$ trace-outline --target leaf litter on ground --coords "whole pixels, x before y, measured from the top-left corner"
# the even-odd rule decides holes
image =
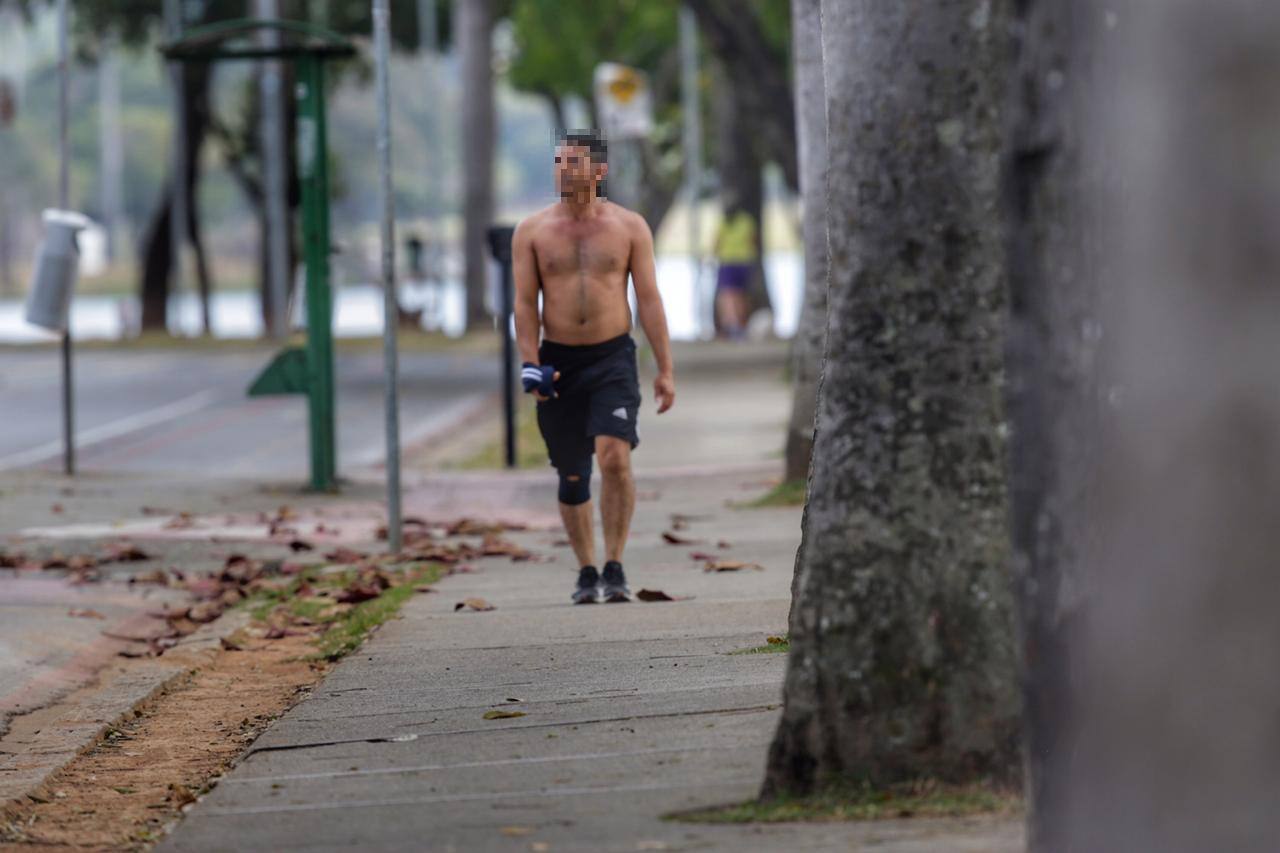
[[[708,560],[703,566],[703,571],[741,571],[745,569],[753,569],[756,571],[764,571],[764,567],[756,562],[746,562],[739,560]]]
[[[491,710],[484,713],[483,719],[487,720],[506,719],[522,717],[527,715],[526,712],[518,711]]]

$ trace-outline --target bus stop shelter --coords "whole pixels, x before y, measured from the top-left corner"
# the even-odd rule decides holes
[[[308,403],[311,489],[329,492],[337,487],[335,383],[330,276],[330,228],[325,99],[325,63],[355,56],[356,48],[350,40],[322,27],[299,21],[240,19],[193,28],[159,49],[170,60],[186,62],[280,59],[293,63],[297,82],[296,138],[301,194],[303,260],[305,268],[306,340],[304,348],[287,347],[275,356],[249,387],[249,395],[304,394]],[[265,46],[259,36],[268,30],[278,33],[277,45]]]

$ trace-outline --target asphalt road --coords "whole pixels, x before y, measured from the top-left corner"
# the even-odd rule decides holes
[[[177,349],[84,349],[76,355],[75,394],[78,468],[86,472],[190,473],[210,476],[305,480],[308,474],[307,404],[302,396],[246,397],[246,388],[271,357],[271,350],[255,346],[244,350]],[[0,349],[0,479],[9,471],[33,468],[56,470],[61,466],[60,358],[56,349],[43,347]],[[401,434],[406,445],[451,421],[497,389],[497,362],[490,357],[449,353],[401,353]],[[337,358],[338,462],[340,474],[377,464],[383,457],[384,415],[381,353],[339,353]]]

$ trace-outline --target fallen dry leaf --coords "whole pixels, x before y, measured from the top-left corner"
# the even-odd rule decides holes
[[[719,555],[700,551],[694,551],[689,554],[691,560],[700,561],[714,561],[719,559]]]
[[[514,560],[528,559],[532,556],[529,551],[508,540],[503,539],[495,533],[489,533],[484,536],[479,552],[483,556],[509,556]]]
[[[670,531],[664,531],[661,535],[664,540],[669,544],[678,545],[698,544],[701,540],[693,539],[680,536]]]
[[[368,554],[360,552],[344,547],[340,547],[324,555],[326,559],[334,563],[343,564],[349,564],[361,562],[368,558]]]
[[[220,637],[220,645],[222,649],[229,651],[243,651],[245,646],[237,639],[233,637]]]
[[[506,826],[499,829],[502,835],[510,837],[523,837],[531,834],[536,830],[532,827],[522,826]]]
[[[90,618],[104,620],[107,618],[101,613],[92,609],[74,608],[68,611],[68,616],[82,618]]]
[[[172,630],[180,636],[185,636],[195,632],[199,628],[198,624],[189,619],[184,616],[172,618],[169,621]]]
[[[489,603],[483,598],[474,597],[465,599],[455,605],[455,612],[466,608],[475,611],[491,611],[495,609],[495,606]]]
[[[717,543],[717,547],[721,549],[728,549],[732,548],[732,543],[727,540],[719,540]]]
[[[64,507],[58,503],[53,503],[50,508],[50,512],[54,514],[60,514],[64,512]]]
[[[170,576],[166,571],[159,569],[149,571],[135,574],[129,578],[129,584],[152,584],[156,585],[167,586],[170,581]]]
[[[197,577],[186,580],[185,588],[195,597],[201,599],[212,599],[217,598],[222,594],[223,586],[217,579],[209,577]]]
[[[489,710],[483,715],[483,719],[488,720],[516,718],[526,716],[526,712],[519,711]]]
[[[637,599],[644,602],[652,602],[672,601],[676,600],[661,590],[640,589],[636,594]]]
[[[208,601],[195,605],[189,609],[187,618],[194,622],[203,624],[217,619],[222,613],[224,606],[221,601]]]
[[[314,550],[314,546],[310,543],[301,539],[295,539],[288,542],[288,546],[294,553]]]
[[[383,589],[376,584],[364,583],[353,581],[335,596],[335,600],[342,603],[358,603],[378,598],[382,593]]]
[[[682,518],[673,518],[671,524],[672,529],[678,531],[687,529],[689,525],[687,521]]]
[[[708,560],[704,566],[704,571],[709,572],[724,572],[737,571],[747,569],[752,569],[761,571],[765,568],[757,563],[727,560]]]
[[[787,638],[780,636],[775,636],[771,635],[766,637],[767,644],[772,645],[781,645],[787,643]]]
[[[169,786],[168,800],[176,807],[180,807],[196,801],[197,797],[186,787],[180,784],[171,783]]]
[[[106,552],[101,562],[132,562],[150,560],[152,556],[134,544],[127,542],[118,542],[107,546]]]
[[[194,527],[194,520],[190,512],[179,512],[162,526],[166,529],[182,529]]]

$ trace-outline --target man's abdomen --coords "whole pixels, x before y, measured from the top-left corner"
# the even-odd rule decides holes
[[[571,345],[593,344],[612,339],[629,332],[632,326],[631,310],[626,297],[626,280],[603,281],[588,279],[581,281],[576,276],[543,283],[542,325],[544,339]]]

